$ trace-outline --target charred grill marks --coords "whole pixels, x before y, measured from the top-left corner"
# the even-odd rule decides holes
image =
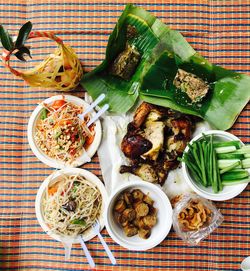
[[[128,124],[127,132],[122,141],[121,148],[125,156],[129,158],[129,165],[122,165],[120,169],[120,173],[131,173],[136,175],[146,181],[163,185],[167,176],[169,171],[178,167],[179,163],[177,159],[183,152],[187,144],[190,140],[195,121],[192,116],[184,115],[167,108],[157,106],[143,102],[137,109],[132,122]]]

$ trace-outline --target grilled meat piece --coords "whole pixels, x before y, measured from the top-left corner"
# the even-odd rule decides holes
[[[176,137],[174,136],[170,136],[167,141],[167,150],[168,152],[175,151],[177,153],[182,154],[186,146],[186,139],[184,140],[176,140]]]
[[[186,140],[190,140],[191,136],[191,131],[192,125],[190,121],[186,118],[176,118],[178,119],[173,119],[171,120],[172,130],[175,135],[182,134],[185,136]]]
[[[137,109],[134,115],[133,121],[132,124],[133,124],[135,128],[140,128],[142,124],[143,124],[146,119],[146,118],[152,109],[154,107],[150,104],[145,102],[143,102]]]
[[[121,149],[125,156],[129,158],[134,159],[145,153],[151,149],[152,148],[152,144],[149,140],[138,134],[136,135],[128,135],[123,138],[121,145]]]
[[[144,133],[145,138],[151,142],[152,142],[153,145],[152,148],[150,148],[148,152],[144,153],[142,156],[144,158],[148,158],[155,161],[157,158],[159,154],[159,152],[162,148],[164,141],[164,123],[160,121],[147,121],[146,124],[146,126],[144,130],[145,135]]]
[[[126,166],[122,165],[120,169],[120,173],[130,173],[134,174],[138,176],[145,181],[153,183],[157,183],[158,182],[158,178],[157,174],[154,169],[151,165],[144,163],[146,164],[140,164],[133,166]]]
[[[127,125],[127,133],[124,137],[122,143],[122,150],[127,157],[130,158],[130,166],[121,166],[120,173],[128,172],[136,175],[146,181],[163,185],[167,177],[169,171],[176,168],[179,164],[177,157],[181,156],[187,144],[191,140],[191,135],[196,119],[192,117],[170,109],[154,105],[143,102],[136,110],[133,121]]]

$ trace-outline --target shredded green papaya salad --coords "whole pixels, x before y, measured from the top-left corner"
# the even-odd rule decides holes
[[[80,114],[84,111],[83,107],[74,104],[63,99],[54,101],[52,104],[43,104],[43,108],[40,114],[40,117],[37,123],[36,128],[35,140],[37,144],[44,153],[50,157],[64,162],[70,164],[86,150],[94,140],[94,124],[89,127],[85,126],[89,118],[88,114],[83,121],[79,119],[78,114]]]

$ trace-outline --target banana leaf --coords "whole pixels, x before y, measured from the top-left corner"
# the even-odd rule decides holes
[[[81,83],[82,85],[95,100],[101,93],[106,93],[106,98],[103,103],[109,103],[111,112],[120,113],[125,113],[133,106],[138,98],[151,103],[167,107],[189,114],[196,115],[206,120],[213,126],[218,129],[225,130],[230,128],[233,124],[241,111],[248,102],[250,98],[250,77],[223,68],[212,64],[196,52],[178,31],[173,30],[146,11],[131,4],[128,4],[118,21],[112,33],[109,38],[104,61],[91,72],[83,76]],[[179,68],[193,74],[205,81],[209,84],[209,90],[205,98],[196,103],[191,103],[189,98],[186,93],[175,87],[173,82]],[[117,56],[126,50],[127,42],[132,47],[137,49],[140,55],[140,61],[133,74],[130,78],[126,80],[110,73],[110,68],[116,60]],[[129,25],[136,29],[136,35],[128,38],[127,29]]]

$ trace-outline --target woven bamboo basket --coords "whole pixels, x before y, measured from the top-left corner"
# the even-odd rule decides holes
[[[10,66],[10,56],[14,52],[4,51],[2,58],[6,67],[10,70],[11,73],[24,79],[30,86],[35,87],[40,87],[57,90],[64,91],[69,91],[73,89],[78,85],[83,74],[83,70],[81,64],[74,51],[71,47],[64,44],[62,40],[57,37],[52,33],[46,32],[33,31],[29,35],[28,39],[39,38],[43,37],[48,38],[53,40],[57,43],[58,47],[53,53],[46,57],[47,58],[34,68],[23,71],[16,70]]]

